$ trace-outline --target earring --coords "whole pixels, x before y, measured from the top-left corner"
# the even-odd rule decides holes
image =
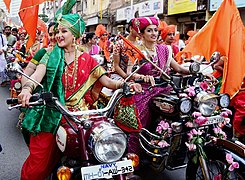
[[[76,46],[76,40],[74,36],[73,41],[73,46]]]

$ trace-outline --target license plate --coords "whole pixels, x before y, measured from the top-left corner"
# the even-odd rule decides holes
[[[213,117],[208,117],[208,119],[204,125],[208,125],[220,123],[224,121],[225,120],[224,117],[220,116],[211,116]]]
[[[82,167],[81,170],[82,180],[100,179],[103,178],[113,178],[111,177],[117,175],[122,174],[129,173],[134,171],[133,167],[132,162],[131,160],[124,160],[126,161],[121,161],[105,164],[90,166],[86,167]]]

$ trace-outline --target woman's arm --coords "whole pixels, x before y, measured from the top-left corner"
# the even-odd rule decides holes
[[[19,103],[21,103],[23,107],[28,106],[29,106],[29,100],[32,95],[32,93],[35,89],[37,86],[37,84],[30,80],[27,80],[25,84],[23,85],[22,86],[22,90],[20,94],[18,96]],[[46,73],[46,65],[42,64],[39,64],[36,69],[34,73],[30,77],[40,83],[45,75]]]
[[[179,64],[173,59],[171,59],[170,65],[174,70],[174,71],[179,73],[182,74],[190,74],[189,70],[185,68]]]
[[[117,80],[113,80],[108,77],[105,75],[103,75],[99,80],[102,85],[110,89],[111,89],[115,90],[123,87],[123,84],[126,82],[118,80],[117,82]],[[142,92],[142,88],[140,84],[136,83],[131,83],[130,86],[132,88],[136,91],[135,92],[139,93]]]

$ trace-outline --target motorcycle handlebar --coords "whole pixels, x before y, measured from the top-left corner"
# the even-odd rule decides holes
[[[18,104],[18,98],[8,98],[6,101],[7,104],[10,105],[14,104]],[[39,94],[35,94],[30,98],[29,102],[34,102],[39,100],[40,99],[40,95]]]

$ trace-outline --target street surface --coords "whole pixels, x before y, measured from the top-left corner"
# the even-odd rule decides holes
[[[19,110],[14,110],[10,111],[7,109],[6,100],[9,96],[8,87],[0,87],[0,115],[1,119],[0,132],[0,143],[3,149],[0,153],[0,180],[20,180],[20,173],[22,165],[24,161],[28,155],[28,149],[23,139],[20,131],[16,128],[16,124],[18,120]],[[185,169],[179,169],[181,170],[169,171],[165,170],[163,174],[159,175],[147,174],[147,178],[142,179],[145,180],[185,180]]]

